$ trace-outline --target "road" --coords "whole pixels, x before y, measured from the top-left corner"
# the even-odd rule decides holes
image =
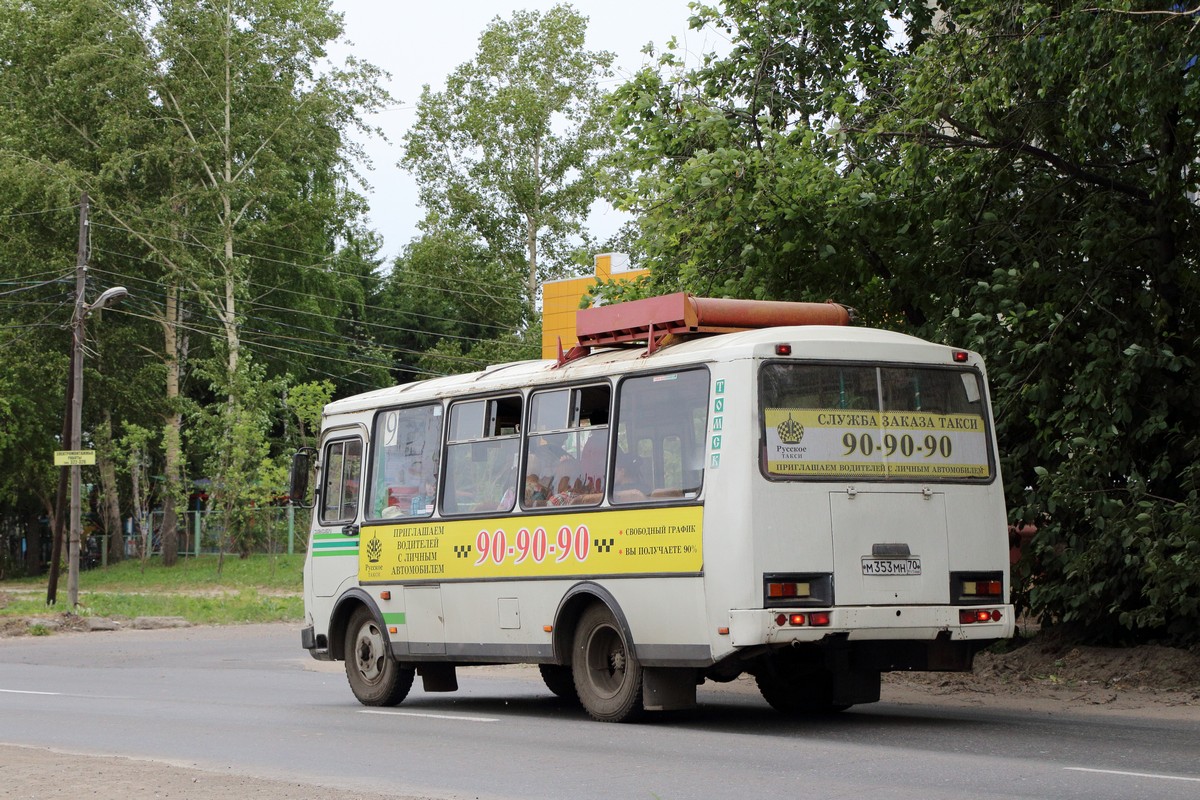
[[[287,625],[237,627],[80,634],[0,639],[0,797],[251,797],[273,800],[286,797],[593,798],[819,797],[834,798],[1189,798],[1200,797],[1200,713],[1164,717],[969,707],[940,698],[894,697],[835,716],[792,722],[778,715],[744,685],[701,687],[699,708],[633,725],[600,724],[553,698],[530,667],[460,669],[460,692],[428,695],[418,688],[397,709],[370,710],[355,703],[338,665],[315,663],[299,647],[299,634]],[[196,790],[172,794],[156,783],[153,793],[130,793],[129,786],[165,780],[186,775]],[[37,771],[69,769],[77,764],[70,791],[55,795]],[[122,756],[132,761],[94,763],[83,756]]]

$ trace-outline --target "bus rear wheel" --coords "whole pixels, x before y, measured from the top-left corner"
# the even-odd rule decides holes
[[[572,665],[575,687],[580,703],[593,719],[604,722],[623,722],[635,719],[643,713],[642,685],[643,681],[643,669],[611,610],[602,604],[594,604],[584,612],[575,631]]]
[[[805,663],[802,659],[791,657],[787,654],[780,654],[773,657],[767,657],[755,672],[755,680],[761,695],[775,710],[788,715],[815,714],[837,712],[849,708],[850,704],[834,704],[833,675],[824,667]]]
[[[402,667],[388,652],[386,640],[379,624],[368,608],[362,606],[352,614],[346,633],[345,644],[345,668],[349,684],[355,696],[362,704],[370,706],[394,706],[403,701],[409,692],[414,681],[415,669]]]

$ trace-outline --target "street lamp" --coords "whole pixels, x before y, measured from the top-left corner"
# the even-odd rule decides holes
[[[127,288],[118,286],[107,289],[91,304],[84,303],[86,266],[81,264],[77,274],[75,313],[72,321],[73,341],[71,360],[73,373],[70,403],[72,419],[70,449],[76,451],[81,450],[81,433],[83,390],[83,348],[86,318],[94,311],[99,310],[128,295]],[[79,555],[82,529],[81,510],[81,484],[80,465],[72,464],[71,469],[70,527],[68,551],[68,601],[71,609],[78,607]]]

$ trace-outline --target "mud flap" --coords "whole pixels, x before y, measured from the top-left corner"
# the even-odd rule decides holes
[[[643,705],[647,711],[660,711],[689,709],[696,707],[696,675],[694,669],[645,667],[643,671]]]
[[[878,702],[880,698],[881,684],[881,674],[877,671],[852,670],[831,673],[831,706],[849,706],[868,703]]]
[[[453,692],[458,690],[455,665],[451,664],[428,663],[419,665],[416,670],[422,679],[424,692]]]

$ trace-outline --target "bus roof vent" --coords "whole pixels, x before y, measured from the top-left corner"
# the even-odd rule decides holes
[[[579,310],[576,314],[576,333],[581,346],[595,346],[647,342],[647,354],[654,352],[666,336],[673,335],[725,333],[781,326],[806,325],[848,325],[853,319],[852,309],[830,301],[825,303],[765,301],[697,297],[681,292],[674,294]]]

